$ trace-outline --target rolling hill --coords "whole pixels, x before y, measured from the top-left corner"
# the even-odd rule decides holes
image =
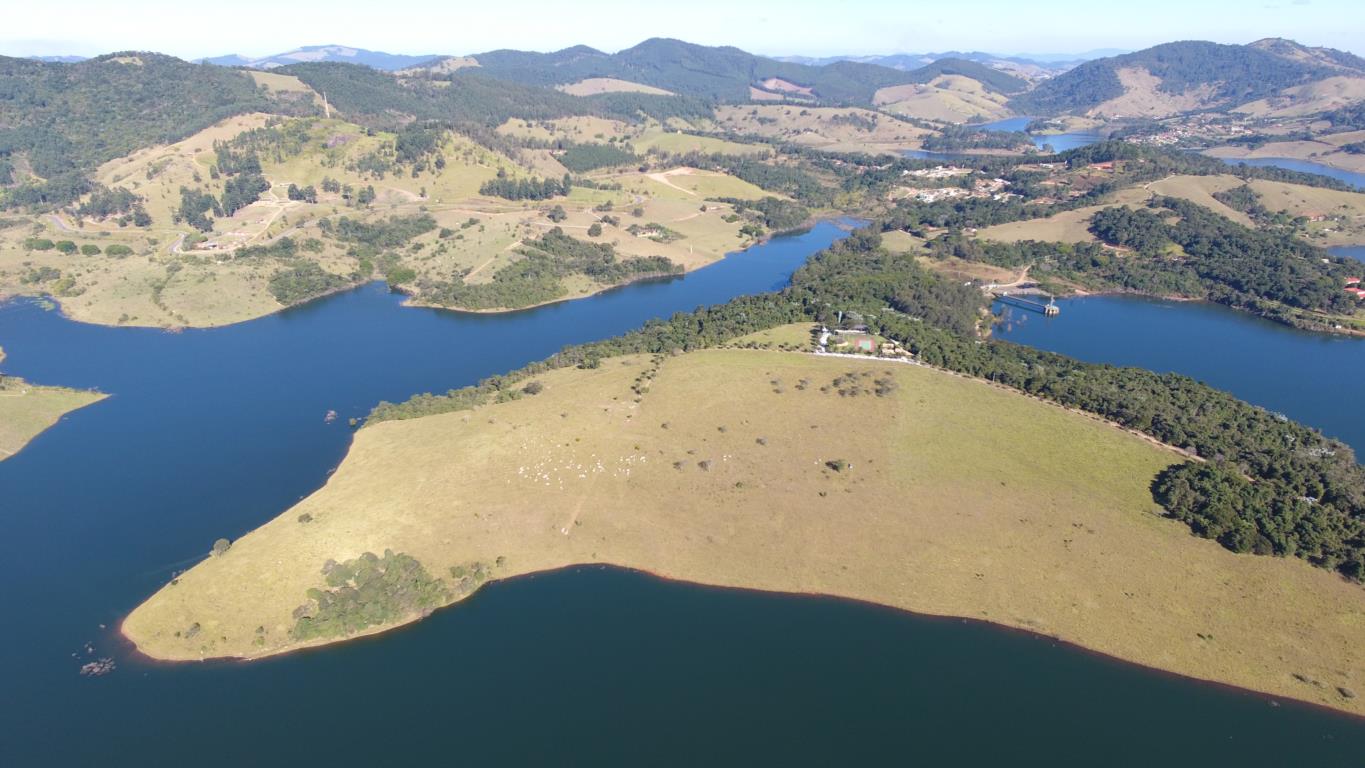
[[[259,69],[268,69],[306,62],[336,62],[356,64],[386,71],[397,71],[437,59],[439,55],[409,55],[393,54],[340,45],[320,45],[303,47],[270,56],[254,58],[233,54],[203,59],[202,63],[233,67],[245,67]]]
[[[1330,77],[1365,76],[1365,62],[1351,54],[1330,49],[1310,48],[1290,41],[1275,39],[1244,45],[1226,45],[1201,41],[1187,41],[1168,43],[1125,55],[1090,61],[1043,83],[1031,92],[1015,98],[1010,105],[1021,113],[1045,115],[1081,113],[1110,117],[1159,117],[1208,109],[1225,109],[1277,95],[1286,89],[1304,86]]]
[[[823,66],[812,66],[760,57],[732,47],[706,47],[672,39],[656,38],[611,55],[582,45],[550,53],[499,50],[473,56],[483,73],[491,77],[528,85],[551,86],[569,85],[585,80],[607,78],[656,88],[682,95],[723,102],[745,102],[762,93],[774,97],[830,103],[870,104],[879,89],[914,82],[923,76],[873,64],[843,61]]]

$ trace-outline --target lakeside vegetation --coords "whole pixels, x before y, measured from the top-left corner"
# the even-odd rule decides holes
[[[913,255],[886,252],[877,233],[863,229],[816,256],[794,274],[790,288],[672,317],[611,340],[567,348],[548,360],[443,396],[421,395],[401,405],[380,403],[366,423],[412,418],[470,408],[497,398],[497,394],[545,371],[572,366],[595,367],[604,359],[625,354],[662,354],[706,348],[768,328],[804,320],[834,324],[838,312],[858,311],[872,332],[897,341],[926,364],[986,380],[1089,413],[1145,434],[1251,479],[1259,487],[1245,502],[1229,502],[1223,492],[1224,474],[1178,473],[1182,493],[1166,492],[1161,496],[1172,515],[1196,523],[1192,509],[1204,510],[1198,516],[1225,519],[1227,526],[1195,525],[1195,533],[1211,536],[1233,550],[1291,554],[1359,581],[1365,580],[1365,474],[1348,445],[1184,376],[1085,363],[1007,342],[980,340],[975,332],[986,302],[980,291],[948,282],[922,268]]]
[[[1360,588],[1294,559],[1239,556],[1189,535],[1183,525],[1155,516],[1148,483],[1180,455],[1107,425],[1005,389],[921,366],[747,349],[707,349],[689,353],[612,357],[595,366],[541,372],[536,395],[501,399],[468,418],[458,413],[361,429],[348,456],[324,488],[260,529],[238,539],[224,556],[206,559],[134,611],[122,628],[143,652],[166,659],[268,655],[351,636],[296,638],[294,612],[319,583],[319,562],[339,551],[373,551],[380,546],[410,555],[430,577],[450,573],[450,602],[477,586],[470,563],[495,564],[484,572],[499,579],[580,563],[614,564],[699,583],[841,596],[939,615],[975,617],[1057,637],[1131,661],[1354,711],[1360,702],[1335,690],[1359,691]],[[362,634],[421,617],[416,609],[385,625],[353,626]],[[204,630],[189,640],[174,633],[196,623]],[[807,322],[792,338],[811,338]]]
[[[563,281],[578,275],[599,286],[608,287],[642,279],[675,275],[682,272],[682,267],[662,256],[620,258],[612,244],[582,241],[567,234],[557,225],[537,239],[524,241],[521,250],[524,257],[502,268],[486,283],[419,281],[416,290],[423,301],[464,309],[483,310],[519,308],[549,302],[563,297],[569,293]]]

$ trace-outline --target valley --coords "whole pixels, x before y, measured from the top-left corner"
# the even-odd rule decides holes
[[[1125,52],[1097,32],[1087,54],[876,53],[868,40],[889,21],[847,8],[868,30],[856,56],[780,56],[677,39],[689,28],[638,24],[608,49],[577,43],[578,28],[526,11],[513,38],[483,33],[496,12],[429,10],[445,38],[378,35],[402,14],[367,17],[376,49],[215,35],[208,58],[126,50],[89,57],[0,58],[0,398],[0,598],[25,627],[0,639],[14,667],[0,751],[4,764],[329,762],[870,763],[1105,762],[1120,744],[1133,764],[1347,764],[1365,740],[1365,469],[1357,459],[1365,434],[1355,397],[1365,341],[1365,59],[1274,28],[1245,44],[1187,39]],[[327,40],[345,8],[310,17],[309,38]],[[735,39],[789,27],[800,9],[785,9]],[[942,25],[925,21],[906,39],[925,51]],[[624,19],[591,13],[592,24],[623,33]],[[247,742],[215,738],[224,726],[253,733]],[[307,11],[277,7],[276,27]],[[823,37],[838,53],[841,16]]]

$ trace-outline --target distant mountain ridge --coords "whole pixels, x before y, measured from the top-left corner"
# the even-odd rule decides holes
[[[549,53],[497,50],[471,56],[484,75],[526,85],[561,86],[593,78],[610,78],[651,86],[682,95],[724,102],[747,102],[754,96],[870,105],[879,90],[895,86],[928,82],[948,71],[980,80],[986,89],[1015,94],[1028,86],[1024,80],[971,61],[960,60],[908,70],[854,61],[839,61],[817,66],[760,57],[733,47],[708,47],[665,38],[654,38],[612,55],[586,46],[577,46]],[[428,69],[439,69],[441,61],[429,63]]]
[[[397,71],[442,58],[438,55],[415,55],[393,54],[340,45],[319,45],[302,47],[286,52],[258,58],[251,58],[233,54],[203,59],[199,62],[223,66],[267,69],[307,62],[337,62],[357,64],[384,71]]]
[[[1025,114],[1048,115],[1102,110],[1114,114],[1129,110],[1135,115],[1157,116],[1192,111],[1227,108],[1273,96],[1287,88],[1305,85],[1333,76],[1365,77],[1365,60],[1347,52],[1323,48],[1312,48],[1284,39],[1265,39],[1245,45],[1228,45],[1202,41],[1171,42],[1128,54],[1089,61],[1040,84],[1036,89],[1015,99],[1010,106]]]

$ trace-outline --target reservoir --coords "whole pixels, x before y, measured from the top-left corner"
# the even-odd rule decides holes
[[[1342,181],[1358,190],[1365,190],[1365,173],[1354,172],[1340,169],[1311,161],[1287,158],[1256,158],[1252,159],[1224,158],[1224,162],[1232,165],[1245,164],[1250,166],[1269,167],[1277,167],[1290,170],[1321,175]]]
[[[550,355],[564,345],[617,335],[658,317],[782,286],[805,259],[846,233],[827,222],[803,234],[776,239],[681,278],[633,285],[586,299],[511,314],[477,315],[401,307],[401,299],[376,284],[246,324],[177,333],[79,324],[24,299],[0,305],[0,343],[9,355],[4,370],[39,383],[98,388],[113,396],[72,415],[0,467],[0,607],[6,620],[0,643],[5,695],[0,698],[0,765],[401,765],[417,763],[684,765],[719,762],[759,764],[948,763],[1350,765],[1365,749],[1365,720],[1119,664],[1043,638],[964,621],[926,618],[844,601],[714,589],[667,582],[619,569],[584,567],[493,584],[465,603],[389,635],[253,663],[154,664],[137,658],[115,632],[128,610],[205,554],[216,537],[238,538],[323,485],[350,445],[347,417],[362,417],[376,402],[463,386]],[[1238,351],[1276,337],[1279,328],[1213,312],[1187,335],[1215,350],[1208,334],[1241,327],[1250,341],[1227,345],[1225,386],[1249,399],[1285,397],[1293,384],[1312,383],[1323,411],[1294,416],[1330,422],[1334,434],[1359,441],[1358,369],[1365,344],[1295,333],[1270,346],[1257,369]],[[1080,302],[1072,302],[1057,323],[1031,318],[1013,331],[1045,341],[1068,322],[1088,332],[1097,348],[1117,326],[1077,322]],[[1259,391],[1236,376],[1264,379],[1317,356],[1339,386],[1306,376]],[[82,662],[112,656],[118,667],[104,678],[81,677]]]
[[[995,305],[1006,321],[997,327],[995,337],[1093,362],[1184,374],[1229,392],[1249,402],[1282,413],[1350,444],[1359,455],[1365,455],[1365,413],[1358,405],[1365,376],[1365,339],[1302,331],[1211,303],[1168,301],[1127,296],[1098,296],[1056,300],[1062,309],[1059,317],[1047,318],[1038,313]]]

